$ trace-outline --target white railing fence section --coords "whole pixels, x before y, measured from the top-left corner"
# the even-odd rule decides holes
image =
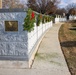
[[[40,26],[36,26],[36,22],[35,25],[34,30],[29,33],[28,34],[28,54],[30,52],[35,45],[36,43],[42,35],[42,33],[43,35],[45,31],[51,27],[52,27],[53,23],[52,25],[52,21],[50,22],[48,22],[44,24],[40,23]]]
[[[30,52],[35,45],[36,43],[45,31],[52,27],[53,26],[53,22],[51,21],[52,22],[48,22],[44,24],[40,23],[40,26],[36,26],[36,23],[34,24],[35,26],[34,25],[34,30],[29,33],[28,34],[28,54]],[[55,18],[55,23],[64,22],[68,21],[67,20],[66,17],[62,17],[58,16]],[[70,15],[69,18],[69,20],[75,20],[76,18],[76,16],[74,16]]]

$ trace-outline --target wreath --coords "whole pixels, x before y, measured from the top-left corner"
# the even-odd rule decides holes
[[[26,31],[30,32],[35,29],[34,28],[35,17],[35,13],[30,9],[28,9],[27,15],[25,19],[24,18],[23,30],[28,30]]]
[[[36,23],[38,27],[39,26],[42,20],[42,14],[38,14],[37,17],[36,21],[37,19]]]

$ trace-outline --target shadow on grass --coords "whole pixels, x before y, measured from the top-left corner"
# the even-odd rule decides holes
[[[65,41],[67,42],[62,42],[60,43],[62,47],[76,47],[76,41]]]
[[[72,28],[68,28],[71,30],[76,30],[76,27],[70,27]]]

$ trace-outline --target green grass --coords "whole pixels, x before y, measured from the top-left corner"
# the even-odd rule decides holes
[[[56,53],[49,53],[51,54],[43,53],[37,53],[36,56],[37,59],[43,60],[47,60],[52,58],[56,58],[60,56]]]

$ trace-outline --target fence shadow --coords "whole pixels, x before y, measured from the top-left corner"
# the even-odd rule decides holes
[[[62,42],[60,43],[62,47],[76,47],[76,41],[65,41],[67,42]]]

